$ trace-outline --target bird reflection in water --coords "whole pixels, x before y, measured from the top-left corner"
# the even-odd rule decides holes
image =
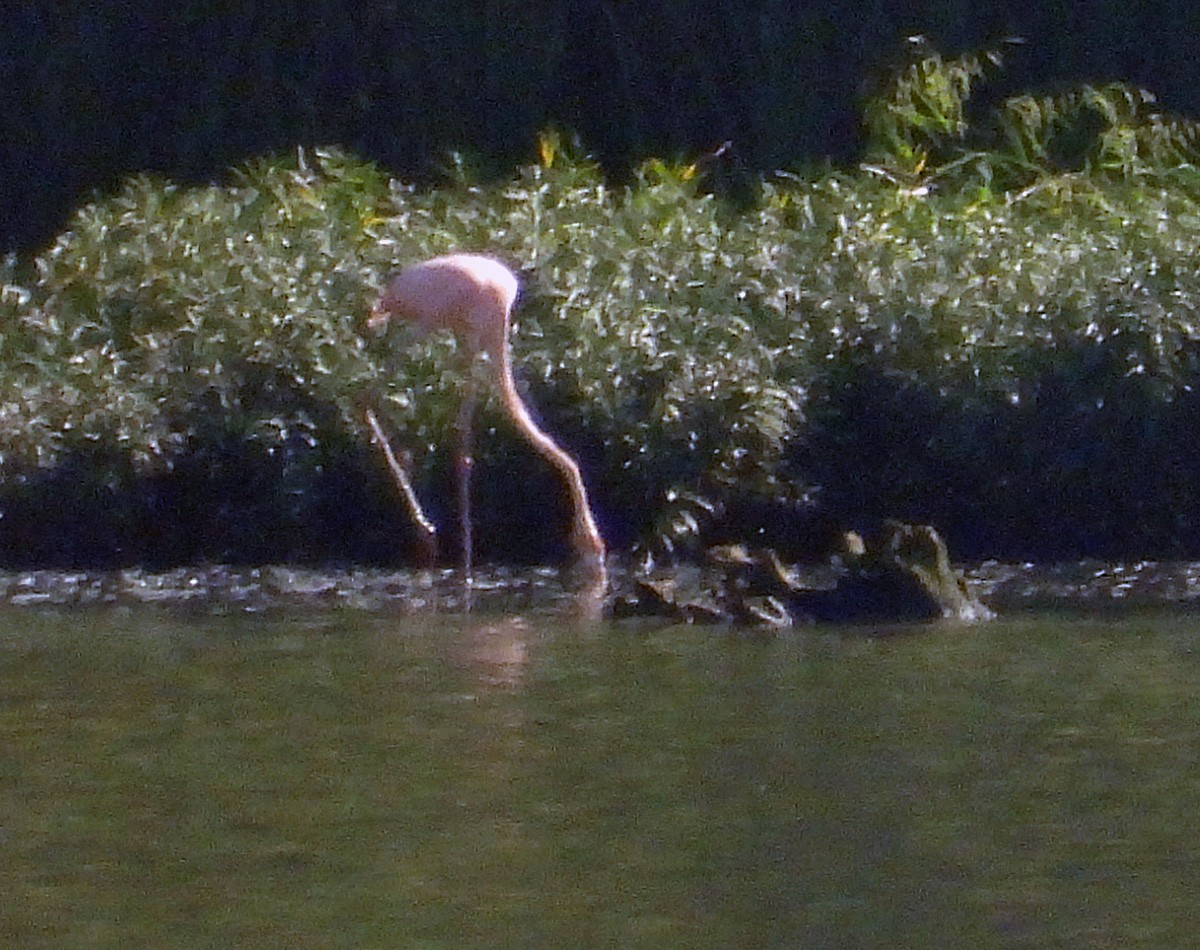
[[[529,662],[529,644],[530,624],[524,617],[516,616],[467,626],[463,631],[455,653],[456,663],[471,673],[480,685],[498,689],[516,689],[524,684]]]

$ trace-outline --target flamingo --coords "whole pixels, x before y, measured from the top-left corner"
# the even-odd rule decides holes
[[[395,318],[426,332],[450,329],[463,344],[473,367],[484,354],[506,414],[531,445],[562,474],[574,506],[570,537],[578,567],[593,584],[605,585],[605,547],[588,500],[585,485],[577,462],[537,425],[517,390],[512,371],[509,337],[511,313],[520,286],[512,270],[491,257],[461,253],[436,257],[407,267],[392,279],[370,313],[366,326],[376,332]],[[476,393],[474,372],[468,374],[456,422],[459,441],[456,463],[462,536],[464,576],[471,579],[472,537],[469,498],[469,482],[472,465],[471,424]],[[404,491],[424,537],[432,538],[432,528],[415,507],[415,498],[408,490]],[[368,411],[368,422],[392,464],[390,453],[374,416]]]

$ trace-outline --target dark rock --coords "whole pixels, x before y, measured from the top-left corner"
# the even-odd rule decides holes
[[[709,549],[705,565],[650,572],[634,578],[632,592],[617,598],[613,612],[618,617],[635,615],[668,617],[683,622],[722,622],[788,626],[800,623],[922,622],[945,618],[970,623],[990,618],[994,614],[971,593],[962,577],[953,569],[944,543],[933,527],[888,521],[869,543],[851,532],[844,537],[843,550],[832,558],[825,571],[802,573],[783,564],[774,551],[729,544]]]

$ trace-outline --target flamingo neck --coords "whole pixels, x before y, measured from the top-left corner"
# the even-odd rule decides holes
[[[552,437],[537,425],[517,390],[511,366],[508,346],[504,345],[490,352],[495,367],[496,381],[504,408],[516,426],[542,456],[558,469],[566,482],[572,500],[574,511],[571,539],[579,564],[593,579],[605,577],[606,548],[593,516],[581,472],[575,460],[554,441]]]

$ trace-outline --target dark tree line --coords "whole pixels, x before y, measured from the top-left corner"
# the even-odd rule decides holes
[[[996,92],[1064,81],[1118,79],[1151,88],[1175,112],[1200,113],[1196,48],[1200,33],[1200,6],[1180,0],[1150,0],[1136,4],[1080,0],[1056,4],[986,0],[802,2],[798,0],[693,0],[689,3],[619,0],[367,0],[349,5],[341,0],[190,0],[59,0],[6,5],[0,23],[0,248],[36,249],[58,230],[72,205],[134,171],[154,171],[189,180],[204,180],[251,156],[304,144],[339,143],[408,178],[435,178],[451,149],[475,155],[483,172],[499,171],[531,155],[537,130],[553,125],[573,131],[616,175],[647,154],[694,154],[730,139],[748,168],[767,169],[854,156],[860,137],[856,100],[907,34],[921,32],[948,53],[1020,34],[1027,41],[1013,55]]]

